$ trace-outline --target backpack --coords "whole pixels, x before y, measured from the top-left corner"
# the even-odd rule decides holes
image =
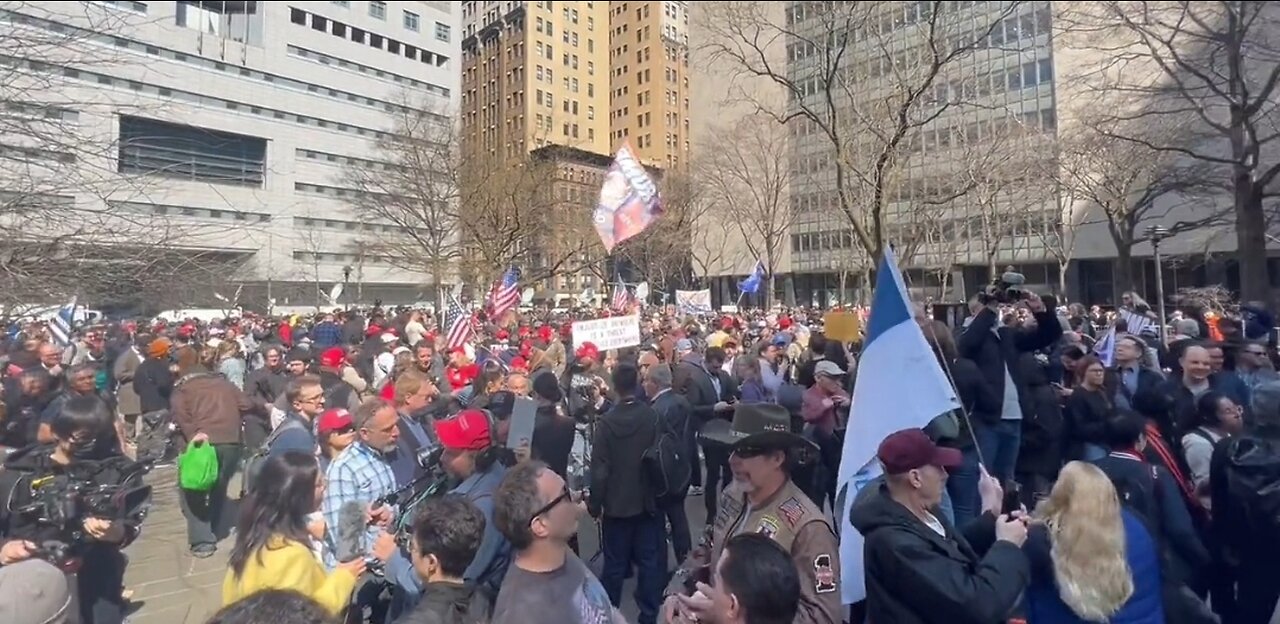
[[[1240,513],[1235,515],[1243,519],[1248,525],[1248,541],[1266,544],[1280,543],[1280,445],[1272,440],[1253,437],[1241,437],[1230,446],[1224,472],[1227,486],[1228,499]],[[1244,527],[1232,527],[1233,530]]]
[[[686,418],[683,432],[679,432],[663,421],[662,416],[655,413],[657,417],[654,440],[642,455],[642,469],[647,478],[650,495],[659,507],[664,507],[683,498],[692,480],[692,465],[688,440],[688,429],[690,416]]]
[[[304,428],[304,424],[295,418],[287,418],[271,432],[260,446],[245,462],[241,485],[241,497],[253,492],[253,483],[256,479],[269,454],[270,448],[281,435],[287,430]]]

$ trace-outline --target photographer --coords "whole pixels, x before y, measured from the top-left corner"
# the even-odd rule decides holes
[[[1021,405],[1022,398],[1030,396],[1018,362],[1021,354],[1050,346],[1062,336],[1062,327],[1054,312],[1056,301],[1044,302],[1040,296],[1020,287],[1025,279],[1018,273],[1006,272],[1000,280],[977,295],[976,299],[982,306],[957,341],[960,355],[975,362],[989,385],[1001,399],[1003,406],[998,419],[976,420],[972,424],[981,454],[991,473],[1003,482],[1013,477],[1018,453],[1023,412]],[[1015,304],[1026,307],[1034,316],[1034,321],[1021,328],[1002,326],[999,311],[1002,304]]]
[[[107,487],[135,484],[140,487],[141,467],[119,453],[113,418],[105,403],[95,397],[78,397],[69,400],[50,423],[55,442],[27,448],[10,455],[0,476],[0,494],[9,503],[0,510],[0,531],[6,540],[0,548],[0,566],[34,558],[51,557],[67,571],[78,572],[76,579],[81,621],[85,624],[118,624],[124,621],[125,605],[121,596],[126,562],[119,550],[137,537],[140,529],[140,509],[149,497],[149,490],[138,489],[144,500],[135,500],[132,508],[112,511],[95,509],[83,499],[99,495],[76,492],[76,486]],[[109,514],[114,518],[100,517],[94,513]]]

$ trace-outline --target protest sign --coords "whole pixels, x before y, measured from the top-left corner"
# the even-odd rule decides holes
[[[573,322],[572,327],[572,336],[575,349],[589,341],[602,351],[640,345],[640,339],[639,314]]]

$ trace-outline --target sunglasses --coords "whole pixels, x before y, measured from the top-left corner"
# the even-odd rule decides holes
[[[567,502],[578,502],[576,493],[570,490],[566,484],[563,489],[561,494],[531,515],[528,522],[531,522],[541,516],[549,512],[562,503]]]
[[[739,446],[733,450],[732,455],[733,455],[741,459],[749,459],[763,455],[768,452],[767,450],[762,448],[749,446]]]

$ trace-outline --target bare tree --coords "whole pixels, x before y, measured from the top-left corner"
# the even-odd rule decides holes
[[[719,128],[713,133],[718,139],[704,150],[704,157],[699,163],[699,179],[710,195],[709,208],[718,216],[729,221],[739,232],[751,257],[764,263],[767,293],[764,306],[770,306],[775,289],[774,278],[796,216],[788,201],[788,187],[791,176],[788,160],[786,128],[759,114],[740,119],[729,128]]]
[[[1155,223],[1165,225],[1173,235],[1223,223],[1226,215],[1210,201],[1199,202],[1195,211],[1177,210],[1182,202],[1196,202],[1206,196],[1210,180],[1200,167],[1183,165],[1174,153],[1150,150],[1146,145],[1164,141],[1156,130],[1149,127],[1145,132],[1127,132],[1128,136],[1143,137],[1141,141],[1118,141],[1109,133],[1097,133],[1086,129],[1059,142],[1059,187],[1063,196],[1084,205],[1068,207],[1083,224],[1086,220],[1102,220],[1116,249],[1115,284],[1117,291],[1133,290],[1132,261],[1134,247],[1148,240],[1146,226]],[[1193,216],[1171,223],[1165,223],[1174,211]]]
[[[1252,1],[1109,2],[1071,3],[1061,15],[1063,49],[1079,51],[1094,64],[1085,66],[1078,81],[1082,94],[1095,97],[1080,104],[1090,110],[1089,123],[1107,138],[1134,144],[1167,157],[1179,158],[1208,170],[1218,170],[1222,186],[1228,189],[1234,217],[1242,293],[1246,299],[1271,300],[1266,255],[1265,200],[1276,193],[1276,178],[1280,173],[1276,87],[1280,80],[1280,14],[1272,3]],[[1184,132],[1148,136],[1141,131],[1148,125],[1179,126]]]
[[[642,233],[624,242],[613,250],[613,258],[629,265],[651,282],[654,292],[666,292],[679,288],[687,288],[693,285],[695,256],[693,238],[690,233],[698,222],[703,219],[707,206],[702,193],[689,175],[679,170],[666,172],[658,182],[663,206],[663,214]],[[611,282],[615,276],[601,276],[605,283]]]
[[[912,243],[890,235],[921,236],[926,229],[909,217],[921,207],[892,206],[908,179],[902,172],[913,156],[922,131],[952,111],[972,104],[979,97],[977,87],[951,70],[980,49],[1004,46],[1003,30],[998,44],[990,38],[1005,19],[1017,13],[1020,2],[1002,3],[996,12],[955,11],[949,3],[937,1],[901,3],[791,3],[785,25],[770,22],[761,3],[716,3],[700,26],[715,34],[707,45],[709,55],[732,66],[739,76],[768,78],[788,92],[788,103],[782,110],[761,101],[759,109],[801,136],[818,135],[829,145],[834,177],[835,206],[846,219],[860,251],[874,263],[889,243],[902,246]],[[771,51],[779,45],[787,46],[788,64],[778,63]],[[851,51],[862,45],[878,52],[854,58]],[[964,185],[949,185],[951,195],[958,196],[968,191]],[[952,199],[944,195],[932,198],[938,204]]]

